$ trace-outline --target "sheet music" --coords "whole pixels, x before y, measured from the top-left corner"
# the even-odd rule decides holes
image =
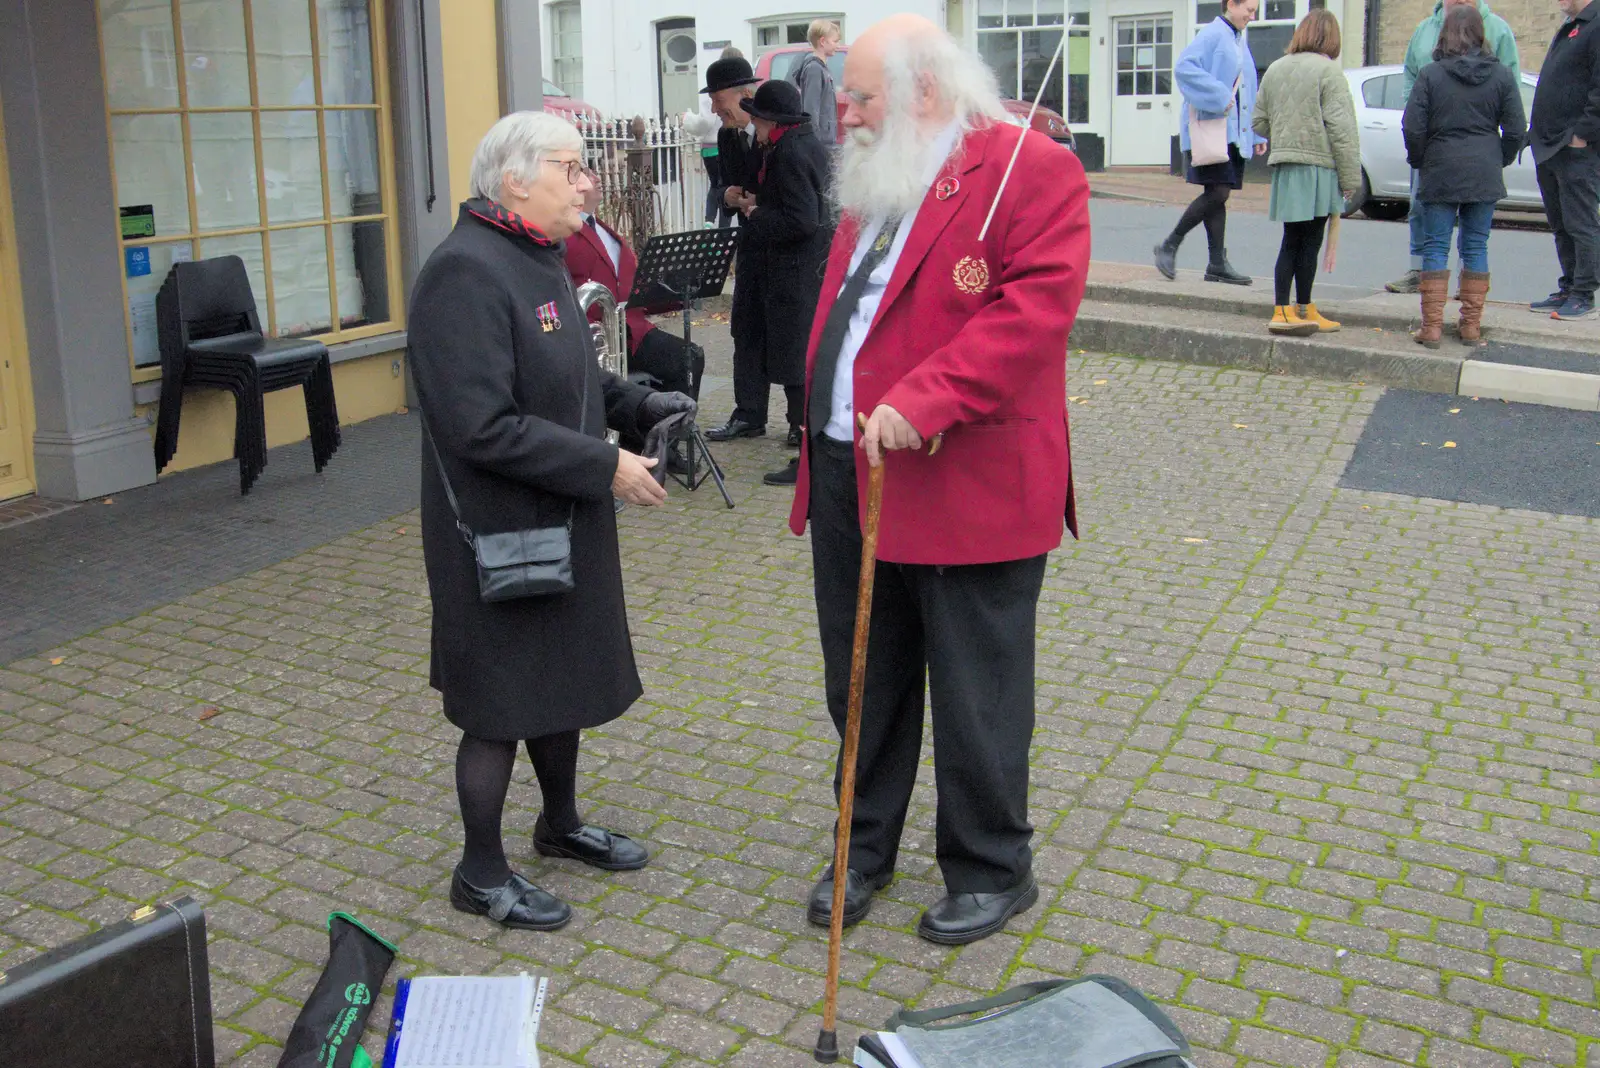
[[[427,977],[411,980],[399,1047],[393,1068],[539,1068],[535,1038],[547,980],[522,977]]]

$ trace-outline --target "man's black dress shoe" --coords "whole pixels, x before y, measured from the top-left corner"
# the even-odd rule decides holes
[[[999,893],[957,893],[948,895],[925,912],[918,925],[918,934],[928,941],[948,945],[966,944],[980,940],[1001,930],[1012,917],[1030,908],[1038,899],[1037,883],[1030,874],[1020,885]]]
[[[737,418],[730,418],[725,424],[707,431],[706,436],[710,441],[723,442],[746,437],[757,437],[764,436],[766,432],[765,426],[759,426]]]
[[[560,929],[570,921],[573,911],[565,902],[532,884],[514,871],[504,884],[491,889],[482,889],[467,883],[458,867],[453,874],[450,892],[451,905],[459,911],[485,916],[509,928],[545,931]]]
[[[802,443],[803,432],[801,426],[791,425],[784,443],[787,448],[799,448]]]
[[[543,856],[578,860],[593,867],[611,871],[637,870],[648,863],[648,853],[644,847],[627,836],[590,825],[583,825],[570,834],[559,834],[551,830],[541,815],[536,824],[533,841],[536,851]]]
[[[892,871],[878,873],[872,876],[865,876],[854,868],[847,869],[844,903],[843,927],[852,927],[865,918],[870,910],[873,892],[890,884],[894,875]],[[807,918],[811,923],[821,926],[829,926],[831,919],[834,887],[833,868],[830,864],[814,888],[808,901]]]
[[[764,484],[776,486],[790,486],[797,485],[799,460],[795,457],[785,467],[777,471],[764,474],[762,480]]]

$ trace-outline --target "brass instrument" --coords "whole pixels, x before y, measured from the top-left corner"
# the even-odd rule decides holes
[[[586,319],[591,306],[598,304],[602,312],[601,321],[589,323],[600,368],[625,379],[627,372],[626,349],[624,343],[624,321],[622,312],[609,288],[598,282],[590,281],[577,289],[578,306]],[[618,433],[608,429],[605,439],[614,445],[618,442]]]

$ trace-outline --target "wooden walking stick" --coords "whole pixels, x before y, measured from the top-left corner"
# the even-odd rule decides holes
[[[842,741],[841,778],[833,871],[834,876],[823,1021],[814,1052],[814,1060],[828,1065],[838,1060],[836,1021],[843,927],[843,917],[860,727],[875,569],[885,456],[878,465],[869,467],[867,515],[863,537],[846,720]]]

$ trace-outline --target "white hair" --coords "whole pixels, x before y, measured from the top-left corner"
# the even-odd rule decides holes
[[[581,151],[584,143],[582,136],[573,124],[558,116],[543,112],[521,111],[506,115],[496,122],[483,137],[476,150],[470,168],[470,197],[499,201],[502,194],[502,186],[508,176],[521,183],[532,183],[542,162],[556,151]]]
[[[884,57],[885,112],[881,130],[852,129],[838,157],[836,194],[841,209],[857,218],[905,216],[919,205],[927,193],[927,171],[943,162],[931,158],[945,123],[918,117],[920,86],[925,83],[933,85],[937,114],[948,114],[962,135],[1004,119],[1005,114],[994,75],[980,58],[942,31],[904,37],[890,43]],[[953,153],[960,153],[959,137]]]

